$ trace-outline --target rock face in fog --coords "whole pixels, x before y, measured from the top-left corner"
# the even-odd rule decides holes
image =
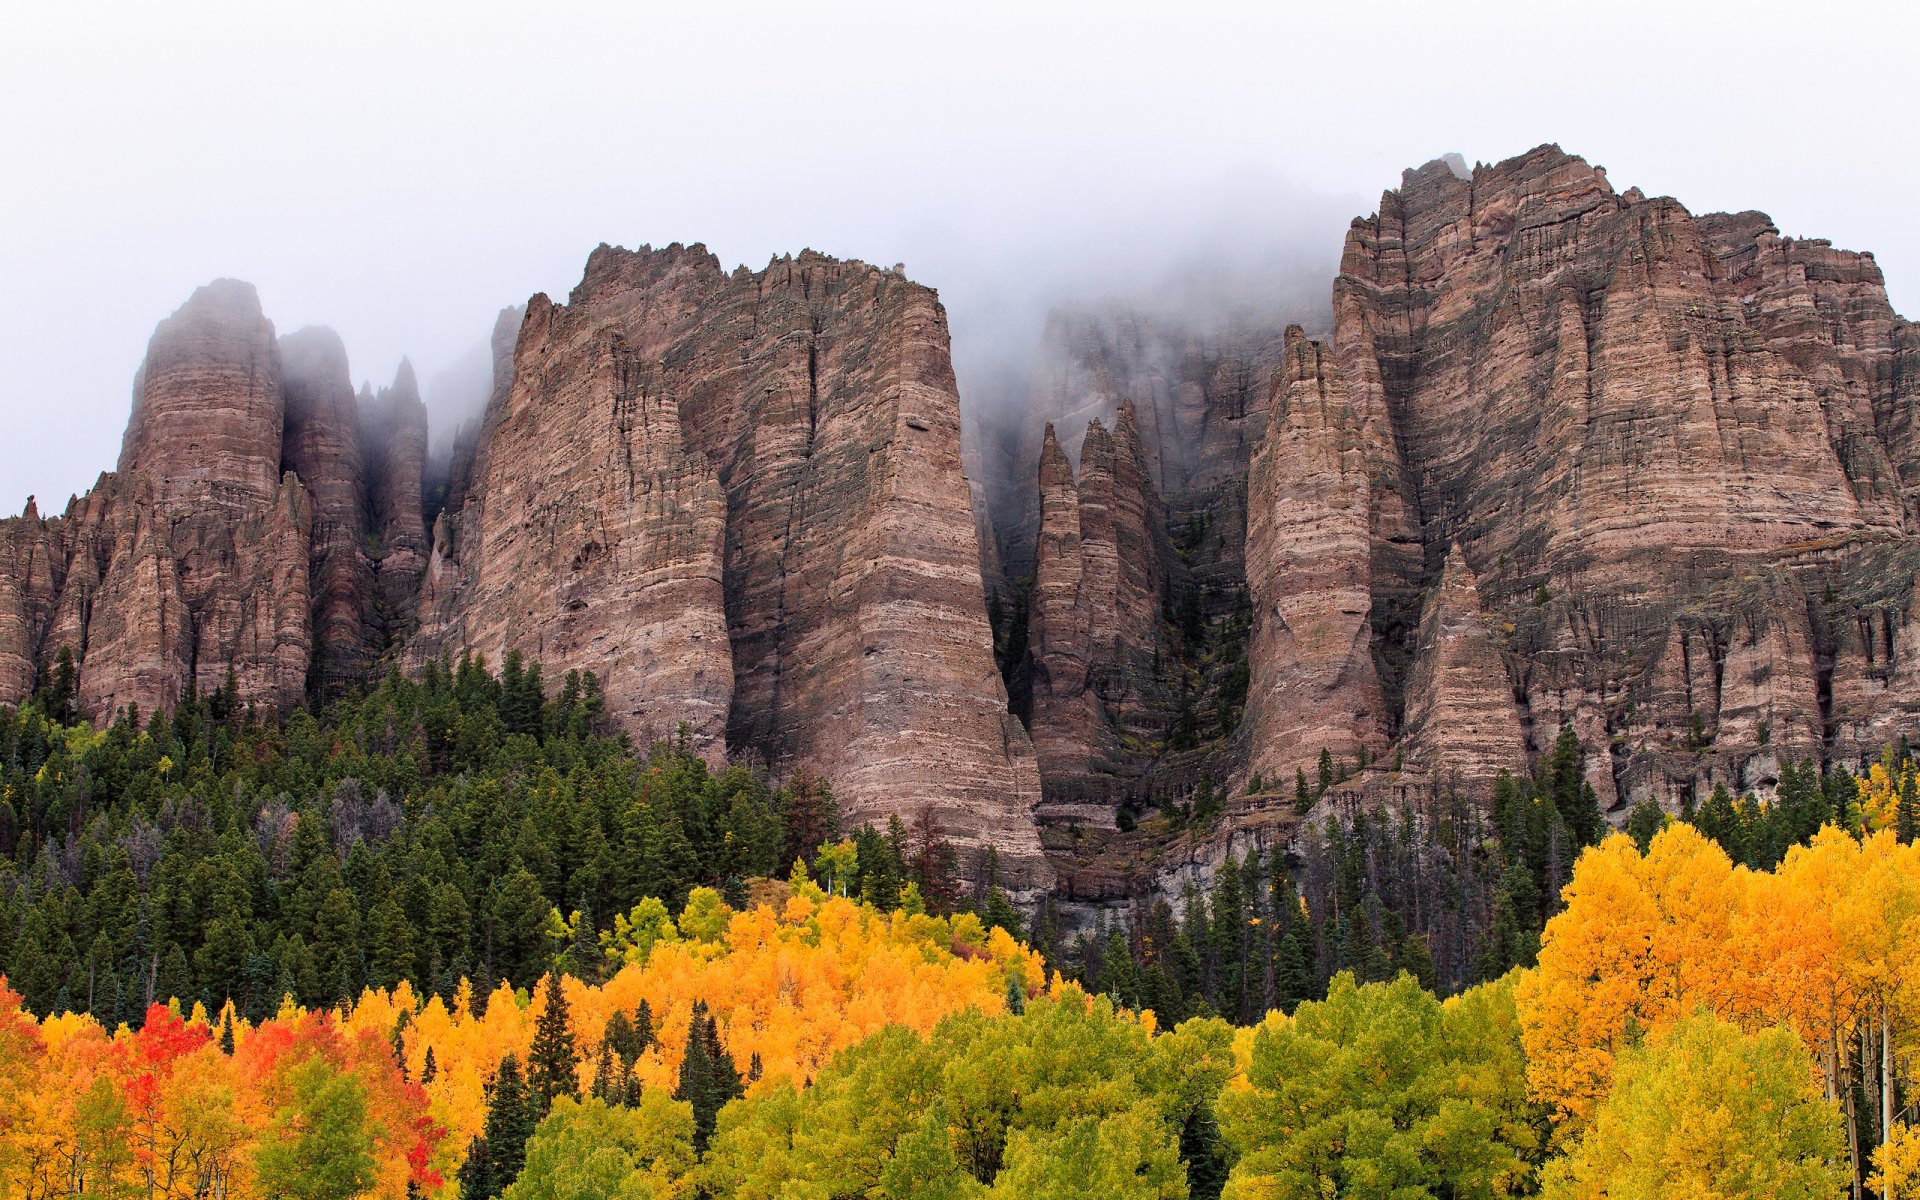
[[[808,254],[729,274],[702,247],[633,252],[601,247],[565,307],[536,296],[520,333],[509,383],[496,388],[468,479],[449,482],[466,500],[436,534],[415,654],[474,647],[493,659],[513,648],[558,667],[594,667],[615,713],[635,731],[665,732],[684,719],[701,745],[761,758],[781,772],[804,766],[826,775],[850,823],[900,816],[970,851],[995,850],[1003,879],[1025,891],[1050,881],[1030,816],[1039,788],[1030,741],[1012,716],[992,657],[973,515],[960,465],[959,415],[944,314],[932,292],[892,272]]]
[[[1381,415],[1355,402],[1330,354],[1296,327],[1287,330],[1286,353],[1273,381],[1273,401],[1265,440],[1253,463],[1248,485],[1247,572],[1254,605],[1250,656],[1253,669],[1245,718],[1251,737],[1249,771],[1279,783],[1316,764],[1299,760],[1298,746],[1352,758],[1384,748],[1385,704],[1374,657],[1372,622],[1374,519],[1372,501],[1374,464],[1369,449]]]
[[[78,703],[85,713],[99,719],[134,703],[144,712],[173,703],[189,683],[210,693],[232,679],[244,698],[277,707],[297,703],[304,695],[311,644],[310,563],[312,504],[306,487],[281,467],[285,411],[278,344],[251,286],[225,279],[203,288],[157,328],[138,376],[119,468],[56,519],[43,519],[34,508],[5,523],[0,542],[13,561],[0,591],[0,694],[10,699],[31,688],[36,666],[50,663],[65,646],[79,665]]]
[[[1134,756],[1128,746],[1162,734],[1161,715],[1170,701],[1157,664],[1166,552],[1159,499],[1150,480],[1131,403],[1123,402],[1111,434],[1096,418],[1084,430],[1078,479],[1048,425],[1038,472],[1041,507],[1029,620],[1031,652],[1030,725],[1043,776],[1056,781],[1055,799],[1068,799],[1066,781],[1128,772]]]
[[[543,662],[555,680],[569,668],[596,672],[611,716],[636,736],[670,736],[683,721],[704,749],[826,775],[850,823],[896,817],[963,850],[968,870],[994,852],[1002,881],[1026,895],[1051,883],[1031,817],[1040,792],[1031,741],[1008,709],[988,626],[976,526],[960,464],[959,416],[944,314],[932,292],[894,273],[808,254],[729,274],[700,247],[631,253],[602,247],[567,306],[540,298],[503,314],[494,335],[495,387],[485,417],[456,438],[445,477],[428,481],[426,413],[407,363],[389,388],[353,395],[340,339],[318,328],[277,339],[250,286],[225,280],[203,289],[157,329],[137,389],[120,467],[57,519],[29,511],[0,525],[0,700],[28,694],[63,645],[74,651],[82,710],[98,720],[132,703],[149,712],[233,681],[243,701],[281,708],[339,692],[386,667],[475,650],[495,664],[511,649]],[[1091,633],[1111,640],[1124,546],[1107,537],[1105,598],[1087,598]],[[1123,518],[1145,489],[1135,445],[1106,488]]]
[[[286,469],[296,473],[312,500],[313,519],[310,541],[309,576],[313,638],[316,649],[311,678],[317,692],[330,697],[364,679],[378,649],[374,641],[374,566],[368,548],[369,521],[360,422],[344,344],[330,328],[310,327],[282,337],[279,342],[285,415],[282,452]]]
[[[423,490],[428,448],[427,415],[410,362],[402,359],[393,384],[360,404],[361,437],[368,448],[364,486],[369,506],[369,526],[377,544],[376,593],[379,622],[391,638],[402,636],[411,629],[421,576],[426,567],[430,548],[423,504]]]
[[[1503,766],[1520,771],[1569,723],[1589,746],[1589,777],[1610,808],[1650,795],[1670,805],[1719,781],[1765,788],[1785,756],[1862,757],[1910,723],[1916,502],[1915,328],[1892,313],[1872,257],[1782,237],[1759,213],[1694,217],[1676,201],[1614,191],[1603,171],[1549,146],[1463,177],[1440,162],[1414,171],[1347,235],[1331,346],[1314,348],[1340,377],[1348,454],[1290,458],[1280,512],[1256,520],[1248,557],[1285,564],[1278,576],[1251,571],[1257,630],[1297,627],[1298,575],[1322,580],[1308,680],[1293,644],[1256,635],[1248,729],[1251,762],[1290,772],[1328,747],[1399,739],[1430,768],[1484,779]],[[1319,729],[1324,698],[1362,692],[1370,664],[1385,700],[1343,705],[1352,729]],[[1276,379],[1274,433],[1288,426],[1301,371]],[[1355,515],[1334,537],[1313,506]],[[1363,569],[1357,513],[1366,511],[1370,553]]]
[[[1268,377],[1280,359],[1285,315],[1247,307],[1179,318],[1106,305],[1063,309],[1050,315],[1039,357],[1017,400],[977,404],[969,466],[994,536],[984,573],[996,594],[1001,658],[1015,709],[1028,723],[1041,758],[1047,813],[1067,822],[1111,824],[1119,804],[1189,790],[1207,774],[1223,778],[1222,741],[1238,719],[1245,684],[1246,480],[1249,461],[1265,430]],[[1112,603],[1079,596],[1083,557],[1101,588],[1109,558],[1123,569]]]
[[[78,665],[78,708],[93,720],[109,719],[131,703],[145,713],[174,705],[191,685],[205,695],[232,683],[242,701],[280,710],[363,681],[384,651],[387,637],[378,576],[390,559],[373,543],[388,501],[411,511],[420,549],[418,473],[374,496],[368,484],[406,443],[383,428],[370,454],[343,347],[332,331],[311,327],[277,340],[251,285],[224,279],[201,289],[156,328],[139,375],[119,467],[56,518],[43,518],[35,507],[0,524],[0,553],[10,561],[0,586],[0,700],[24,695],[65,647]],[[409,587],[396,600],[410,614],[414,599]]]

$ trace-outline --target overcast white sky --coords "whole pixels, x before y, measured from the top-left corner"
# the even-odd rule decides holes
[[[1920,316],[1920,137],[1913,104],[1920,3],[1497,3],[1239,4],[841,3],[514,3],[0,0],[0,511],[15,512],[30,492],[52,509],[114,464],[134,371],[153,326],[201,283],[224,274],[253,280],[280,331],[329,323],[345,337],[357,378],[388,379],[405,353],[427,380],[485,336],[498,309],[539,290],[563,296],[596,243],[704,241],[730,266],[805,247],[907,267],[948,298],[956,342],[988,337],[996,316],[1060,293],[1128,286],[1191,250],[1330,270],[1348,217],[1368,213],[1402,170],[1450,150],[1490,162],[1550,140],[1606,166],[1615,185],[1677,196],[1693,209],[1762,208],[1788,233],[1876,251],[1901,311]]]

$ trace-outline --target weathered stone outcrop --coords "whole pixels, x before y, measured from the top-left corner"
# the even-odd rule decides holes
[[[1477,581],[1463,550],[1451,548],[1439,583],[1427,599],[1406,694],[1403,734],[1403,761],[1435,777],[1487,784],[1504,769],[1520,775],[1529,766],[1525,729],[1513,700],[1513,689],[1502,654],[1481,610]]]
[[[1285,319],[1268,313],[1256,320],[1239,316],[1209,321],[1147,314],[1125,306],[1066,307],[1050,314],[1038,357],[1018,398],[976,402],[968,417],[976,426],[969,472],[979,487],[999,542],[995,552],[1008,582],[1016,584],[1031,575],[1039,510],[1034,488],[1044,427],[1052,425],[1070,461],[1077,461],[1085,432],[1095,420],[1112,430],[1122,402],[1130,403],[1150,483],[1170,510],[1185,516],[1223,506],[1221,534],[1230,544],[1226,557],[1237,567],[1244,519],[1233,502],[1264,429],[1268,377],[1279,360]]]
[[[59,528],[41,520],[34,498],[29,497],[22,518],[0,521],[0,697],[21,696],[31,691],[37,680],[37,653],[59,605],[59,575],[65,571],[64,549],[59,540]]]
[[[1352,761],[1383,750],[1388,721],[1374,658],[1373,601],[1374,470],[1369,460],[1369,418],[1379,413],[1352,396],[1327,346],[1289,328],[1285,356],[1274,377],[1272,408],[1265,442],[1252,465],[1248,485],[1248,584],[1253,606],[1251,647],[1252,677],[1244,726],[1249,739],[1248,772],[1285,780],[1314,765],[1322,751]]]
[[[232,680],[244,700],[282,708],[304,697],[311,638],[309,551],[312,511],[307,491],[298,479],[281,471],[284,406],[278,345],[251,286],[226,279],[203,288],[157,328],[139,376],[119,471],[73,505],[61,523],[66,559],[56,620],[36,655],[44,663],[66,644],[79,662],[79,701],[85,714],[99,719],[134,703],[144,711],[173,704],[189,683],[209,693]]]
[[[1675,201],[1614,192],[1602,170],[1547,146],[1519,158],[1464,174],[1437,163],[1409,172],[1372,218],[1353,223],[1334,296],[1335,330],[1330,347],[1359,428],[1386,428],[1360,455],[1373,464],[1372,577],[1351,568],[1338,609],[1350,624],[1363,600],[1384,703],[1357,738],[1406,738],[1406,750],[1428,754],[1442,730],[1454,741],[1441,758],[1468,775],[1487,775],[1514,758],[1495,657],[1507,671],[1530,754],[1539,754],[1566,723],[1588,744],[1590,782],[1616,812],[1641,795],[1674,805],[1716,782],[1766,788],[1786,757],[1858,755],[1907,719],[1890,686],[1913,577],[1913,329],[1891,312],[1872,257],[1782,237],[1759,213],[1694,217]],[[1272,761],[1317,702],[1306,695],[1275,705],[1275,688],[1305,689],[1298,659],[1256,646],[1254,694],[1267,702],[1250,734],[1253,763]],[[1255,495],[1249,561],[1278,558],[1297,573],[1318,556]],[[1359,485],[1351,467],[1325,460],[1294,486],[1352,504]],[[1307,669],[1321,687],[1364,675],[1350,654]],[[1481,617],[1469,615],[1457,564],[1472,563]],[[1446,717],[1448,683],[1488,699]],[[1489,649],[1463,641],[1483,618]],[[1258,617],[1267,608],[1259,573],[1252,570]],[[1355,562],[1350,521],[1338,561]]]
[[[429,571],[416,654],[473,645],[492,655],[514,647],[563,667],[578,653],[603,654],[610,706],[636,728],[686,718],[709,745],[723,732],[733,753],[761,756],[780,773],[803,765],[826,774],[849,821],[916,819],[969,853],[996,850],[1003,880],[1026,892],[1049,880],[1030,816],[1039,791],[1030,742],[1007,710],[988,631],[973,516],[960,463],[959,417],[944,315],[932,293],[892,272],[808,254],[729,274],[702,247],[633,252],[601,247],[564,309],[536,297],[520,335],[511,386],[489,409],[464,506]]]
[[[366,489],[375,548],[375,572],[380,623],[390,639],[403,637],[413,628],[413,610],[430,549],[422,498],[428,451],[427,415],[411,363],[403,359],[391,387],[381,389],[375,398],[360,400],[361,437],[368,450]]]
[[[323,327],[308,327],[279,339],[284,409],[283,467],[299,476],[313,503],[309,572],[315,652],[311,684],[327,698],[364,679],[380,648],[375,643],[373,569],[368,546],[368,502],[359,417],[345,347],[336,333]]]
[[[1078,482],[1050,426],[1046,430],[1039,470],[1041,512],[1030,603],[1031,704],[1029,724],[1049,798],[1073,803],[1102,797],[1097,775],[1124,778],[1141,773],[1140,744],[1165,737],[1176,692],[1162,676],[1160,639],[1167,549],[1160,503],[1148,475],[1131,403],[1122,402],[1112,434],[1097,419],[1087,426],[1082,444]]]
[[[488,470],[472,484],[461,520],[457,580],[448,580],[447,546],[436,546],[432,588],[445,592],[424,619],[418,654],[473,648],[497,665],[510,649],[558,668],[591,670],[600,678],[611,716],[640,739],[670,736],[685,721],[698,748],[721,751],[732,689],[722,565],[726,501],[710,466],[684,444],[676,402],[621,335],[584,306],[555,306],[543,296],[533,300],[520,333],[511,386],[502,408],[489,414]]]
[[[1079,824],[1112,824],[1120,807],[1134,809],[1192,791],[1204,777],[1222,781],[1229,766],[1222,753],[1242,707],[1247,614],[1244,559],[1247,465],[1265,430],[1269,376],[1280,357],[1285,315],[1219,305],[1210,313],[1151,313],[1119,304],[1067,307],[1050,314],[1037,360],[1019,383],[986,381],[987,395],[971,396],[970,471],[995,535],[983,572],[996,595],[998,648],[1015,711],[1027,722],[1041,755],[1047,818]],[[1114,493],[1119,563],[1142,577],[1116,594],[1143,598],[1096,638],[1101,652],[1088,661],[1072,642],[1094,631],[1031,626],[1046,593],[1059,594],[1064,558],[1042,559],[1042,547],[1058,543],[1062,507],[1043,508],[1037,479],[1059,470],[1039,457],[1051,426],[1070,487],[1098,526]],[[1097,567],[1109,541],[1097,535],[1087,543]],[[1107,482],[1109,446],[1114,464],[1132,475]],[[1108,624],[1096,603],[1082,602],[1094,623]],[[1078,505],[1072,510],[1074,537],[1081,534]]]
[[[212,506],[236,511],[271,502],[280,486],[284,411],[278,350],[271,323],[264,317],[253,285],[235,280],[219,280],[197,290],[187,303],[157,326],[136,379],[133,406],[118,469],[122,475],[142,475],[152,483],[154,500],[164,506],[203,509]]]

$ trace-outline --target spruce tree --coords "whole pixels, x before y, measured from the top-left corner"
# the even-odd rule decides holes
[[[489,1106],[482,1136],[470,1144],[467,1164],[461,1168],[461,1200],[492,1200],[516,1179],[524,1165],[526,1144],[542,1116],[535,1110],[516,1057],[509,1053],[499,1064],[489,1095]]]
[[[598,931],[593,921],[589,904],[583,895],[576,917],[568,958],[571,974],[591,985],[597,985],[602,979],[601,965],[603,957],[599,943]]]
[[[545,1007],[538,1022],[530,1051],[527,1080],[531,1111],[536,1122],[548,1112],[555,1097],[562,1095],[577,1096],[579,1056],[571,1027],[569,1008],[557,974],[549,973],[546,977],[544,997]]]
[[[470,1139],[466,1154],[456,1174],[461,1200],[485,1200],[498,1195],[500,1189],[495,1186],[487,1143],[484,1137],[476,1136]]]
[[[591,1095],[611,1107],[625,1106],[627,1102],[626,1065],[614,1049],[610,1039],[603,1039],[599,1050],[591,1091]]]
[[[729,1101],[743,1095],[740,1075],[735,1064],[720,1043],[715,1022],[703,1001],[695,1001],[689,1028],[688,1040],[673,1098],[690,1104],[693,1110],[695,1150],[703,1155],[716,1128],[718,1111]]]

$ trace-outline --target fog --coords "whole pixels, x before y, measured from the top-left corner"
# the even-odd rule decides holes
[[[115,461],[133,374],[154,324],[212,277],[251,279],[280,331],[328,323],[346,340],[357,382],[386,383],[410,355],[444,438],[451,414],[478,397],[494,315],[536,291],[564,296],[594,245],[704,241],[730,267],[805,248],[905,267],[947,300],[967,403],[1004,402],[1049,305],[1108,296],[1167,311],[1202,314],[1330,280],[1347,220],[1370,212],[1403,170],[1450,151],[1489,162],[1551,140],[1606,167],[1615,185],[1678,196],[1693,209],[1762,208],[1788,233],[1876,252],[1901,311],[1920,315],[1920,237],[1909,212],[1920,178],[1913,151],[1909,55],[1920,39],[1920,8],[1909,4],[1613,3],[1602,9],[1511,3],[1276,5],[769,3],[499,5],[488,3],[72,3],[8,0],[0,25],[0,511],[16,511],[29,492],[56,509]]]

